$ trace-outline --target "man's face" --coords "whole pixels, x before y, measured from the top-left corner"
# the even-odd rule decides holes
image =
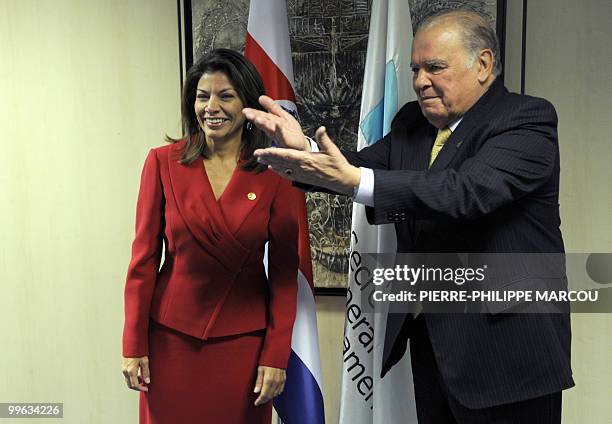
[[[416,93],[421,110],[430,123],[438,128],[442,128],[465,114],[482,95],[487,90],[478,80],[480,65],[477,58],[472,64],[472,59],[466,50],[457,30],[452,26],[440,24],[436,26],[417,32],[412,45],[411,65],[413,72],[413,87]]]

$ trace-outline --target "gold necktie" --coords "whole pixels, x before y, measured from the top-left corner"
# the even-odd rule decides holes
[[[452,133],[452,131],[448,127],[442,128],[444,129],[439,129],[433,146],[431,152],[429,164],[429,167],[431,167],[437,156],[440,151]]]

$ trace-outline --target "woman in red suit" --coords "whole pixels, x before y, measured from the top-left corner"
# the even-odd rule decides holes
[[[140,391],[140,422],[151,424],[209,423],[240,424],[271,423],[271,398],[283,391],[296,305],[297,287],[297,216],[292,205],[298,194],[288,182],[258,163],[253,156],[254,150],[269,145],[266,136],[243,117],[243,107],[259,108],[258,97],[264,93],[262,80],[253,65],[239,53],[219,48],[203,58],[188,71],[182,94],[182,114],[186,137],[150,151],[143,167],[136,217],[136,232],[125,290],[125,322],[123,340],[123,371],[128,387]],[[268,277],[262,263],[266,241],[269,249]]]

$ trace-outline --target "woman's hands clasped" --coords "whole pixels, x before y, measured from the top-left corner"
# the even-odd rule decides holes
[[[127,358],[124,357],[122,363],[122,372],[125,378],[127,386],[131,389],[138,391],[149,391],[147,386],[150,382],[150,376],[148,355],[143,357]]]
[[[282,369],[265,366],[259,366],[257,370],[257,377],[254,390],[254,393],[260,393],[254,404],[257,406],[264,404],[282,393],[284,389],[286,378],[286,371]]]

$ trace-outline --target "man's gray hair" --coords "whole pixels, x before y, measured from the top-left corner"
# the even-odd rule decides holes
[[[502,71],[502,65],[500,55],[499,42],[496,34],[485,16],[474,11],[460,10],[445,10],[437,13],[429,17],[419,26],[418,31],[438,25],[445,21],[450,21],[458,27],[462,32],[463,42],[467,52],[471,57],[473,63],[483,49],[491,49],[493,57],[493,67],[492,72],[494,76],[500,75]]]

